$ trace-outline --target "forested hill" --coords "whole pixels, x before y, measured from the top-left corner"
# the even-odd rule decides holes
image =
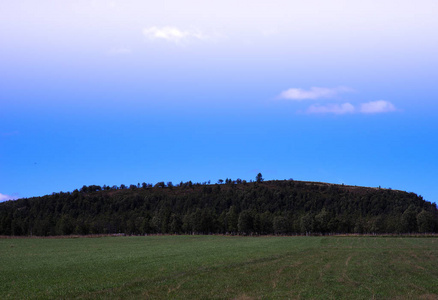
[[[149,184],[114,187],[92,185],[70,193],[58,193],[41,197],[22,199],[0,203],[0,235],[34,235],[39,236],[81,234],[107,234],[111,233],[144,234],[164,233],[169,234],[322,234],[337,233],[423,233],[438,232],[438,215],[436,205],[426,201],[422,197],[412,193],[387,189],[370,188],[288,180],[280,181],[263,181],[260,176],[256,182],[234,181],[227,179],[225,183],[215,184],[183,182],[175,186],[170,183],[159,182],[154,186]]]

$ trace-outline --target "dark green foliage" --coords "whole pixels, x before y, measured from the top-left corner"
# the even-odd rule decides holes
[[[261,173],[258,173],[256,177],[256,182],[263,182],[264,179],[263,178]]]
[[[253,213],[249,210],[244,210],[239,214],[238,223],[238,230],[240,234],[245,234],[243,235],[249,234],[255,232],[254,227],[254,218]]]
[[[76,190],[70,193],[56,193],[45,196],[0,203],[0,235],[35,235],[39,236],[81,234],[100,234],[121,233],[137,235],[142,234],[241,234],[245,235],[274,234],[282,235],[297,234],[366,233],[427,233],[438,232],[438,215],[436,205],[426,201],[416,194],[393,190],[293,181],[264,181],[259,173],[255,182],[249,183],[239,180],[226,179],[226,184],[213,184],[188,182],[177,184],[158,182],[155,187],[147,183],[117,187],[83,186],[80,191]]]
[[[423,209],[416,217],[417,225],[418,227],[418,231],[422,233],[427,233],[434,232],[436,223],[436,218],[434,218],[433,212],[427,211]]]

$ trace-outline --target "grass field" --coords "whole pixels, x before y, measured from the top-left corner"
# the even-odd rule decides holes
[[[149,236],[145,237],[121,237],[42,239],[0,239],[0,299],[53,298],[78,298],[83,299],[106,298],[151,298],[204,299],[208,298],[227,299],[296,299],[300,298],[331,299],[438,299],[438,238],[360,237],[241,237],[219,236]]]

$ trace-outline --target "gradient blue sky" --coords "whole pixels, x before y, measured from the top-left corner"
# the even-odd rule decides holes
[[[391,188],[415,192],[431,202],[438,202],[438,90],[438,0],[390,0],[352,1],[330,0],[292,1],[175,1],[32,1],[18,0],[0,2],[0,201],[73,190],[91,184],[105,185],[189,181],[199,182],[229,178],[253,179],[259,171],[267,179],[293,179]]]

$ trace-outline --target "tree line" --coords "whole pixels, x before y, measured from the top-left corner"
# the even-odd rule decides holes
[[[145,183],[127,186],[103,186],[91,185],[72,192],[61,192],[41,197],[27,198],[0,203],[0,235],[32,236],[42,236],[80,234],[80,235],[121,233],[137,235],[150,234],[210,234],[275,235],[353,233],[365,234],[404,233],[438,233],[438,214],[436,205],[415,194],[396,190],[304,182],[291,180],[273,181],[265,181],[259,173],[255,181],[247,182],[243,180],[220,180],[214,184],[207,182],[202,183],[182,182],[178,184],[159,182],[154,185]]]

